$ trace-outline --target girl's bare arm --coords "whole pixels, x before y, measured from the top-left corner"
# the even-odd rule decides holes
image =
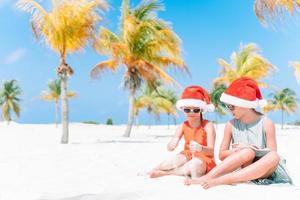
[[[232,136],[232,125],[229,121],[225,126],[223,139],[222,141],[219,152],[219,159],[222,160],[223,160],[234,152],[235,152],[235,149],[233,149],[229,150],[231,142]]]
[[[183,135],[183,130],[182,132],[183,126],[183,124],[181,124],[176,130],[175,134],[174,135],[170,141],[167,146],[167,148],[169,151],[173,151],[178,145],[179,142]]]
[[[273,151],[277,151],[277,146],[275,130],[275,126],[274,123],[269,119],[267,117],[264,121],[264,126],[266,134],[266,142],[267,148]]]
[[[216,134],[214,126],[212,122],[208,122],[205,126],[204,128],[207,134],[207,146],[202,146],[202,152],[208,155],[209,155],[213,156],[214,154],[214,150]]]

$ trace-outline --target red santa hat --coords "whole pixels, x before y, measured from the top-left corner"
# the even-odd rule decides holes
[[[196,107],[200,108],[204,110],[204,112],[208,111],[210,112],[214,111],[214,105],[210,103],[210,98],[208,92],[203,88],[199,86],[188,86],[183,92],[181,96],[181,99],[177,101],[176,105],[177,109],[181,110],[185,107]]]
[[[261,108],[267,105],[267,101],[263,99],[262,95],[259,88],[257,84],[253,79],[246,77],[241,77],[230,84],[230,85],[222,94],[220,100],[225,103],[241,107],[250,108],[255,108],[259,107]]]

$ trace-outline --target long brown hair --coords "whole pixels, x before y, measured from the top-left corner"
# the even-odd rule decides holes
[[[203,112],[200,112],[200,124],[202,124],[203,118]]]

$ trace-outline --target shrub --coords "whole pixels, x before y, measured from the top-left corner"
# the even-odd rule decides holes
[[[113,121],[112,118],[108,118],[106,122],[106,125],[113,125]]]

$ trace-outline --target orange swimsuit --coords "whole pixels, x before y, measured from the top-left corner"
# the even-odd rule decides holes
[[[201,125],[200,126],[196,128],[192,128],[189,124],[188,121],[185,121],[183,125],[183,134],[185,141],[184,151],[180,152],[182,153],[186,156],[188,160],[191,160],[192,158],[192,151],[190,151],[190,147],[189,147],[191,139],[192,140],[193,140],[204,146],[207,146],[207,134],[204,128],[205,126],[208,122],[207,120],[203,120]],[[194,156],[206,162],[207,167],[206,172],[208,172],[213,168],[216,166],[214,159],[214,156],[203,154],[205,153],[201,152],[196,151],[195,153],[194,151]]]

